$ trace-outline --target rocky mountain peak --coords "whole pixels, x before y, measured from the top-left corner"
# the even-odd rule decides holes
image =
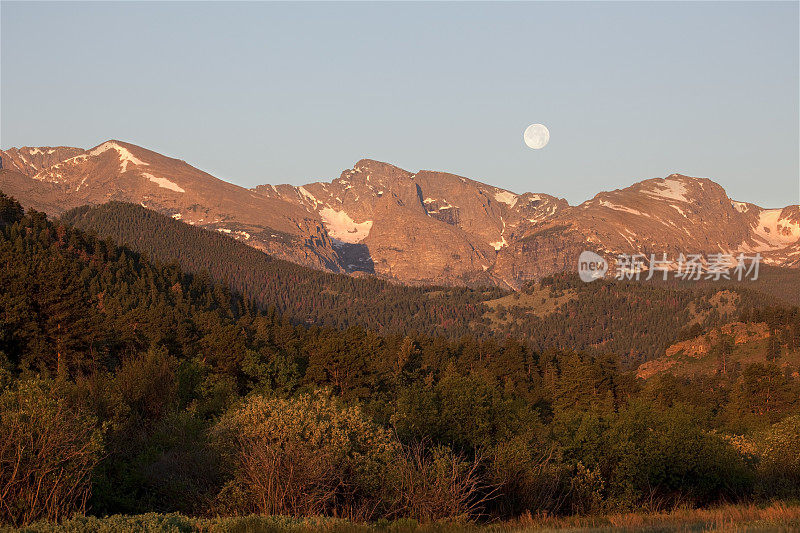
[[[579,253],[588,249],[611,257],[621,253],[666,253],[760,252],[767,263],[800,267],[800,205],[768,210],[751,203],[732,201],[723,188],[712,180],[675,173],[663,178],[644,179],[625,188],[602,192],[580,205],[571,206],[564,200],[541,192],[516,192],[451,173],[429,170],[412,172],[384,162],[364,158],[334,180],[303,185],[262,185],[250,190],[222,181],[183,162],[126,142],[112,139],[87,150],[67,147],[14,148],[1,152],[0,188],[28,205],[56,214],[73,206],[118,200],[134,202],[192,224],[228,235],[259,249],[302,264],[335,271],[367,272],[406,283],[485,284],[518,287],[528,280],[574,268]]]
[[[62,146],[50,147],[52,146],[32,147],[27,147],[11,148],[5,151],[0,151],[0,168],[7,170],[13,170],[27,176],[32,176],[44,169],[63,160],[85,152],[80,148]]]
[[[351,172],[356,173],[361,173],[366,175],[370,175],[374,174],[376,177],[380,177],[391,180],[406,179],[412,177],[411,173],[396,166],[388,163],[370,159],[360,159],[354,166]]]

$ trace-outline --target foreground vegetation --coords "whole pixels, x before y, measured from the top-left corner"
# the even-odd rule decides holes
[[[753,310],[736,318],[767,324],[771,340],[762,360],[742,366],[724,365],[714,374],[678,377],[664,373],[643,381],[622,363],[622,354],[542,349],[536,343],[514,339],[379,334],[356,326],[340,329],[300,325],[204,276],[154,262],[127,248],[23,210],[13,199],[0,198],[0,522],[20,527],[42,520],[63,521],[80,512],[98,516],[177,512],[202,518],[161,517],[109,519],[181,521],[190,524],[247,523],[247,515],[286,515],[294,525],[311,516],[337,517],[351,522],[323,520],[326,524],[374,523],[366,528],[411,527],[412,522],[502,523],[515,527],[570,527],[568,516],[599,516],[590,526],[643,510],[715,506],[726,502],[759,503],[800,498],[800,375],[783,356],[800,348],[800,311],[787,307]],[[745,505],[741,521],[762,521],[760,507]],[[714,351],[723,363],[730,354],[723,343]],[[66,524],[98,524],[103,520],[87,517]]]
[[[152,513],[134,516],[117,515],[105,518],[79,517],[57,524],[49,522],[38,522],[22,529],[23,532],[61,532],[65,533],[135,531],[196,532],[218,533],[237,532],[304,533],[308,532],[349,533],[442,533],[470,532],[481,533],[516,533],[564,530],[576,532],[651,531],[792,531],[800,529],[800,505],[771,504],[766,506],[742,505],[730,505],[699,510],[681,508],[666,512],[612,514],[596,516],[571,516],[563,517],[526,515],[515,520],[488,524],[441,522],[422,524],[414,520],[404,519],[365,524],[354,523],[341,519],[320,517],[300,518],[255,515],[236,517],[197,519],[177,514],[161,515]]]

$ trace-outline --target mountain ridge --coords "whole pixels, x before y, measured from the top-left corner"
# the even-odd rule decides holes
[[[754,204],[730,199],[722,186],[711,180],[676,174],[639,181],[626,188],[599,192],[593,198],[573,206],[563,199],[543,193],[518,193],[458,175],[430,170],[410,171],[372,159],[363,159],[328,182],[320,181],[301,185],[260,185],[249,189],[221,180],[184,162],[132,144],[111,139],[88,150],[70,147],[23,147],[0,151],[0,186],[27,206],[57,215],[69,208],[115,200],[133,202],[185,222],[228,235],[274,256],[317,269],[355,274],[366,273],[409,284],[492,285],[517,289],[527,281],[574,268],[580,251],[589,250],[611,257],[623,253],[761,253],[766,263],[792,267],[800,266],[800,207],[796,205],[767,210]]]

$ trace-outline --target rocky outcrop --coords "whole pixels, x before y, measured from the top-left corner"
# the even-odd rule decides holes
[[[60,147],[31,147],[11,148],[5,151],[0,151],[0,169],[9,170],[13,170],[21,174],[28,176],[32,176],[44,169],[60,162],[66,159],[80,154],[85,151],[79,148],[59,146]]]
[[[637,378],[648,379],[656,375],[669,371],[675,371],[677,367],[682,366],[686,360],[702,360],[711,354],[713,347],[718,345],[723,335],[731,338],[734,347],[767,339],[771,335],[766,323],[751,323],[733,322],[711,330],[703,335],[673,344],[666,349],[664,356],[644,363],[637,368]],[[716,361],[712,361],[706,366],[711,367],[716,365]]]

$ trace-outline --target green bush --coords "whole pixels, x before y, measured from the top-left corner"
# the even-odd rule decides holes
[[[164,514],[148,513],[140,515],[114,515],[103,518],[88,516],[78,516],[60,523],[47,522],[43,521],[34,523],[27,527],[22,529],[20,533],[116,533],[120,532],[133,533],[147,533],[151,532],[166,533],[188,533],[198,531],[197,521],[178,514]]]
[[[231,480],[222,490],[218,499],[218,510],[234,514],[282,514],[296,516],[337,513],[353,518],[369,518],[382,503],[382,480],[389,463],[399,452],[399,446],[389,432],[369,422],[358,407],[346,407],[324,391],[287,399],[252,396],[243,405],[228,412],[214,429],[214,439],[230,470]]]
[[[496,489],[495,497],[489,503],[494,512],[504,517],[515,517],[528,512],[553,512],[558,510],[559,501],[563,496],[563,487],[567,477],[567,473],[562,465],[558,451],[553,444],[542,440],[535,432],[530,431],[499,443],[494,449],[488,469],[488,485]]]
[[[758,483],[758,491],[763,497],[800,498],[800,414],[785,419],[773,425],[763,433],[757,444],[759,460],[757,473]]]
[[[382,520],[376,524],[358,524],[338,518],[324,517],[312,517],[296,518],[284,516],[269,516],[255,515],[207,518],[194,518],[175,513],[167,514],[148,513],[137,515],[114,515],[102,518],[86,516],[79,516],[57,523],[46,521],[39,521],[21,529],[20,533],[162,533],[313,533],[317,532],[338,533],[372,533],[379,531],[386,533],[412,532],[420,529],[415,521],[405,519],[393,521]],[[444,526],[430,529],[434,531],[459,531],[463,529]]]
[[[102,454],[102,435],[93,418],[71,407],[53,391],[51,383],[40,379],[21,380],[0,394],[0,522],[19,526],[38,519],[58,520],[84,510],[91,491],[90,477]]]
[[[580,512],[648,507],[652,508],[684,502],[701,505],[717,501],[728,501],[746,495],[752,490],[753,476],[745,461],[730,442],[719,435],[705,430],[692,410],[681,406],[659,410],[644,402],[635,402],[619,412],[601,415],[592,413],[561,414],[555,423],[556,436],[560,440],[565,458],[574,468],[578,479],[587,478],[572,489],[573,510]],[[592,505],[602,499],[604,509],[597,509]]]
[[[699,417],[690,410],[680,406],[659,412],[646,404],[638,403],[620,413],[610,430],[616,463],[614,475],[611,479],[614,489],[623,502],[648,506],[678,502],[686,499],[700,505],[722,500],[736,499],[748,493],[752,487],[752,477],[744,461],[731,444],[720,436],[706,431],[698,421]]]
[[[220,485],[218,461],[207,441],[208,424],[191,409],[181,409],[180,381],[176,377],[177,361],[162,349],[156,348],[126,359],[114,375],[97,373],[90,382],[76,387],[76,396],[86,396],[86,401],[109,423],[106,438],[107,455],[96,470],[91,508],[97,514],[127,513],[136,514],[150,511],[196,513],[205,511],[208,500]],[[192,396],[183,391],[184,399],[190,400]]]

